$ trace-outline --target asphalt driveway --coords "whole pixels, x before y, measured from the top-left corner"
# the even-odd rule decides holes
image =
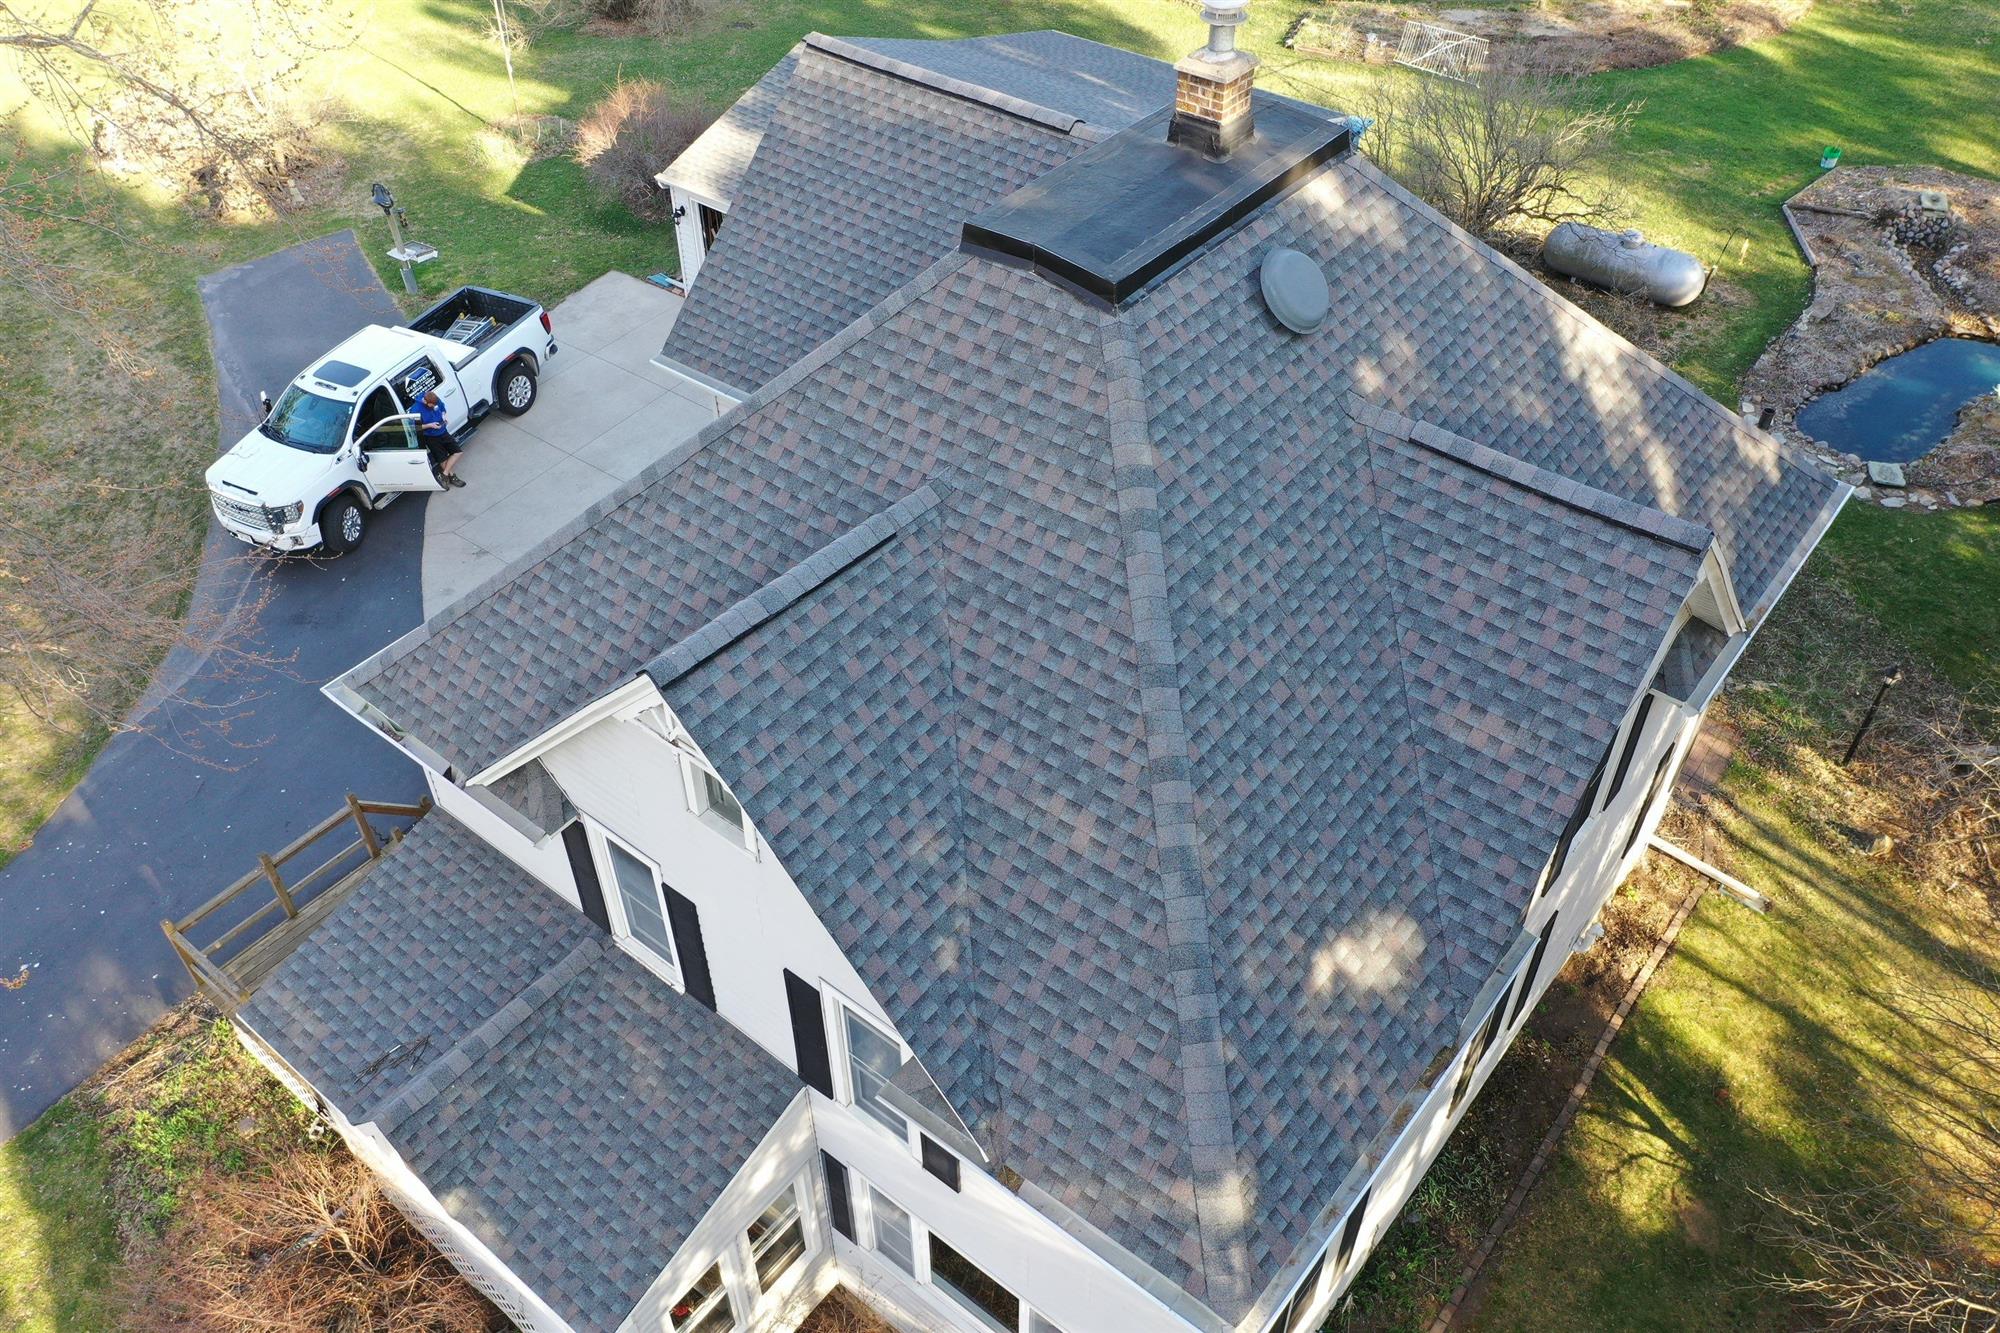
[[[22,990],[0,990],[0,1142],[9,1138],[126,1044],[191,987],[158,928],[162,919],[183,915],[334,809],[349,790],[373,799],[414,800],[423,790],[418,768],[323,699],[318,686],[420,622],[424,497],[407,497],[384,512],[356,554],[325,563],[251,558],[232,540],[212,529],[195,595],[206,606],[241,608],[267,597],[260,613],[241,627],[248,648],[273,658],[292,656],[283,668],[246,671],[186,657],[168,659],[156,696],[135,715],[141,729],[115,737],[29,847],[0,871],[0,971],[31,968]],[[400,313],[347,231],[206,277],[200,288],[212,330],[224,447],[254,424],[258,389],[276,391],[313,357],[367,322],[399,322]]]

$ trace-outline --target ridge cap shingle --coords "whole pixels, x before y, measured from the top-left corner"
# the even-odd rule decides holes
[[[939,501],[942,483],[932,482],[846,531],[745,596],[648,662],[642,669],[661,690],[792,607],[875,552],[932,509]]]
[[[1151,437],[1143,365],[1122,320],[1110,316],[1102,325],[1113,490],[1133,632],[1157,867],[1163,901],[1183,1103],[1180,1113],[1194,1167],[1194,1208],[1202,1256],[1203,1298],[1212,1307],[1236,1308],[1247,1298],[1248,1256],[1242,1239],[1242,1220],[1253,1213],[1238,1149],[1215,975],[1207,877],[1202,867],[1189,738],[1179,675],[1179,654],[1171,616],[1158,497],[1158,460]]]
[[[900,80],[995,109],[1013,117],[1070,135],[1084,118],[964,80],[868,48],[849,40],[813,31],[803,40],[804,45],[823,54],[874,70]]]
[[[1562,505],[1692,552],[1704,552],[1712,543],[1715,535],[1707,527],[1543,468],[1423,420],[1368,401],[1359,393],[1349,392],[1344,405],[1349,416],[1361,426],[1399,437],[1451,460],[1539,494]]]

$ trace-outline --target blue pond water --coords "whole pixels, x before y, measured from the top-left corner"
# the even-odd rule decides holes
[[[1816,398],[1796,414],[1796,426],[1809,436],[1866,460],[1905,462],[1921,456],[1951,433],[1959,410],[2000,383],[2000,345],[1971,339],[1941,338],[1880,362],[1846,386]]]

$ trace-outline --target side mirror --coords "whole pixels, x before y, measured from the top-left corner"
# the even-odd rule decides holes
[[[268,418],[271,412],[273,404],[267,392],[260,390],[258,395],[262,418]]]
[[[357,451],[356,464],[357,470],[364,473],[369,469],[369,453],[364,449]]]

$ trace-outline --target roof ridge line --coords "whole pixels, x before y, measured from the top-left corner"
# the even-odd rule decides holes
[[[883,73],[891,77],[967,101],[986,106],[1016,118],[1070,135],[1084,118],[966,81],[863,47],[847,39],[814,32],[803,38],[803,44],[830,56]]]
[[[1140,721],[1147,750],[1148,786],[1168,940],[1168,959],[1183,1098],[1182,1117],[1193,1165],[1194,1205],[1205,1287],[1203,1299],[1212,1309],[1238,1306],[1248,1297],[1248,1256],[1242,1240],[1243,1221],[1254,1214],[1238,1152],[1215,979],[1206,876],[1201,868],[1190,748],[1179,678],[1178,653],[1170,618],[1158,493],[1158,463],[1146,410],[1143,365],[1123,322],[1113,316],[1102,323],[1101,345],[1109,378],[1106,388],[1114,503],[1118,520],[1138,671]]]
[[[385,1135],[433,1102],[475,1066],[504,1045],[535,1011],[604,954],[607,944],[596,935],[582,941],[471,1032],[374,1105],[363,1117],[363,1123],[374,1122]]]
[[[884,546],[939,502],[939,483],[926,483],[908,496],[860,522],[777,575],[647,662],[641,669],[662,689],[780,614]]]
[[[329,682],[352,690],[427,642],[435,632],[454,622],[638,496],[705,449],[733,427],[739,417],[762,408],[907,307],[947,273],[971,261],[954,249],[889,293],[837,333],[692,436],[678,444],[470,590],[414,628]]]
[[[1358,392],[1345,394],[1344,409],[1358,424],[1403,438],[1425,449],[1538,494],[1564,506],[1689,551],[1705,552],[1715,539],[1711,530],[1697,523],[1559,474],[1430,423],[1369,401]]]

